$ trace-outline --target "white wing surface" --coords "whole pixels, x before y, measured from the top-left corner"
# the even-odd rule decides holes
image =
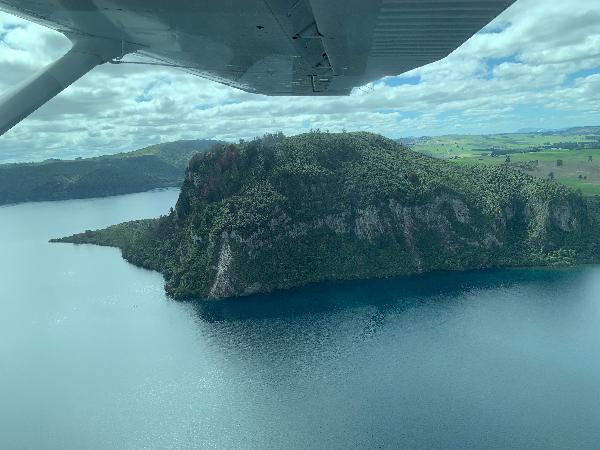
[[[60,31],[74,42],[73,50],[0,98],[0,135],[6,131],[95,66],[111,60],[118,63],[125,54],[137,52],[165,64],[183,68],[196,74],[250,92],[271,95],[346,95],[355,87],[386,76],[399,74],[445,57],[512,4],[513,0],[169,0],[0,0],[0,9]]]

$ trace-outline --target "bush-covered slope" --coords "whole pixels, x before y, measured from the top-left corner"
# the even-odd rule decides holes
[[[174,296],[225,297],[290,287],[323,280],[397,276],[435,270],[457,270],[498,266],[565,264],[594,261],[599,252],[595,223],[582,196],[554,182],[534,178],[506,167],[461,166],[415,153],[390,140],[368,133],[323,134],[311,133],[283,139],[272,137],[239,145],[220,146],[192,158],[175,211],[159,219],[127,223],[62,239],[69,242],[119,246],[126,260],[164,273],[167,291]]]
[[[139,192],[162,187],[179,186],[183,180],[187,163],[194,153],[208,149],[219,142],[208,140],[194,140],[192,141],[181,141],[159,144],[132,152],[77,160],[51,160],[39,163],[15,164],[0,165],[0,204],[34,201],[97,197]]]

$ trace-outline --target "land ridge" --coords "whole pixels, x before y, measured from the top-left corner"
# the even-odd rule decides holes
[[[158,188],[179,187],[184,177],[187,164],[193,154],[203,151],[221,142],[213,140],[183,140],[154,145],[130,152],[87,158],[80,158],[72,160],[61,160],[53,159],[35,163],[13,163],[0,165],[0,205],[34,201],[47,201],[99,197],[140,192]]]
[[[161,218],[126,223],[53,241],[58,242],[89,243],[119,247],[127,261],[163,273],[167,292],[175,298],[221,298],[288,288],[318,281],[400,276],[439,270],[463,270],[505,266],[566,265],[599,261],[598,218],[582,195],[554,181],[536,178],[507,166],[461,166],[412,151],[387,138],[369,133],[326,133],[314,132],[287,138],[277,135],[238,144],[221,145],[191,158],[176,208]]]

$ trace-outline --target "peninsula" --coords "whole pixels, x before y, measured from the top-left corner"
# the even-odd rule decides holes
[[[239,144],[220,145],[191,158],[176,207],[168,214],[157,219],[130,222],[53,241],[57,242],[88,243],[122,248],[123,257],[134,264],[161,272],[165,276],[167,293],[176,298],[224,298],[299,286],[311,282],[401,276],[438,270],[463,270],[507,266],[565,265],[598,261],[600,252],[598,219],[585,197],[553,180],[536,178],[506,165],[458,165],[417,153],[385,137],[368,133],[328,133],[314,132],[287,138],[278,134]]]

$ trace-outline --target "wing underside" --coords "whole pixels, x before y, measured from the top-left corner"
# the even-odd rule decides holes
[[[354,88],[383,77],[399,74],[444,58],[486,25],[511,4],[514,0],[311,0],[261,0],[255,4],[255,13],[246,17],[234,14],[223,20],[210,21],[219,25],[208,34],[217,37],[220,31],[231,35],[233,41],[226,44],[228,49],[233,49],[229,65],[220,70],[213,68],[195,70],[202,76],[217,77],[242,90],[270,95],[346,95]],[[155,56],[179,62],[186,57],[156,51]],[[202,55],[190,60],[190,67],[194,68],[196,63],[202,64]],[[245,2],[245,7],[250,8],[250,2]],[[235,34],[229,31],[231,27],[235,28]]]

